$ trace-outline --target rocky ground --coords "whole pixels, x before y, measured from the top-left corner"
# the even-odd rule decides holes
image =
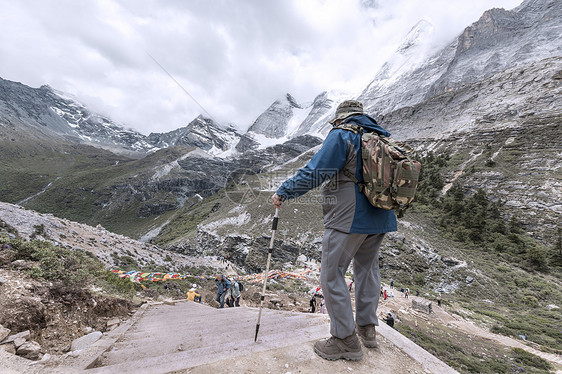
[[[119,261],[119,257],[128,256],[137,262],[139,266],[146,266],[150,264],[154,266],[166,266],[172,270],[186,266],[190,267],[215,266],[219,264],[211,258],[206,256],[194,257],[186,256],[169,251],[165,251],[156,246],[110,232],[101,226],[94,227],[55,217],[51,214],[43,214],[22,208],[21,206],[0,202],[0,226],[2,222],[17,231],[19,236],[26,239],[42,239],[51,241],[55,244],[67,248],[91,252],[99,259],[110,267],[115,265]]]
[[[34,263],[9,258],[9,251],[1,250],[0,262],[0,350],[34,361],[42,360],[51,361],[51,365],[66,356],[76,354],[84,340],[96,339],[112,330],[128,319],[142,303],[185,298],[176,282],[167,282],[161,285],[168,293],[152,289],[151,293],[140,290],[128,298],[117,297],[93,286],[83,288],[49,282],[31,277],[28,270]],[[88,250],[107,262],[108,267],[113,265],[112,259],[125,254],[133,256],[140,262],[147,256],[160,265],[189,266],[194,269],[199,268],[211,273],[208,279],[199,278],[196,282],[198,291],[203,295],[203,303],[217,307],[214,297],[216,291],[213,276],[221,272],[232,278],[243,272],[231,262],[222,263],[214,257],[195,258],[164,251],[157,247],[111,233],[99,227],[95,228],[25,210],[13,205],[0,203],[2,221],[0,231],[5,237],[18,235],[24,238],[44,238],[70,248]],[[402,324],[411,326],[426,325],[432,328],[448,328],[469,350],[473,344],[481,346],[484,355],[491,346],[501,349],[512,347],[524,349],[549,361],[560,371],[562,363],[559,356],[542,352],[523,342],[492,333],[485,327],[472,322],[453,306],[446,304],[439,308],[433,303],[433,311],[430,315],[412,307],[412,300],[429,301],[425,298],[412,295],[407,300],[399,290],[394,290],[394,297],[380,301],[379,313],[381,317],[391,311],[396,317],[398,326]],[[319,286],[319,263],[315,260],[304,262],[301,256],[292,271],[313,270],[305,280],[269,280],[265,308],[309,313],[310,291]],[[245,282],[241,300],[241,306],[257,307],[260,301],[261,284]],[[237,363],[238,367],[251,368],[251,362]],[[185,287],[192,287],[191,281],[183,280]],[[320,313],[320,301],[319,297],[316,312]],[[19,358],[11,363],[20,366]],[[173,261],[166,260],[166,256],[172,257]],[[274,365],[270,368],[284,368]],[[2,352],[2,357],[18,357],[7,356]],[[407,368],[407,359],[403,364]]]

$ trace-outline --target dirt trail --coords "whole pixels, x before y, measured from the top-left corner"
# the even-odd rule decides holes
[[[465,319],[458,315],[449,313],[443,306],[439,307],[436,303],[432,303],[432,307],[433,313],[432,318],[443,325],[448,326],[466,333],[473,336],[477,336],[498,343],[507,347],[523,349],[528,352],[538,356],[558,366],[562,366],[562,357],[558,355],[544,352],[509,337],[493,333],[486,329],[477,325],[473,322]],[[379,306],[379,315],[383,315],[391,311],[404,311],[409,314],[415,314],[412,308],[412,299],[427,300],[421,297],[413,296],[405,298],[400,291],[394,290],[395,297],[389,298],[385,301],[381,299]],[[559,369],[558,373],[562,373]]]

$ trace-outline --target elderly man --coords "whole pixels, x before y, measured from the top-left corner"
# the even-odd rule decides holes
[[[385,233],[397,230],[397,224],[394,212],[377,208],[371,205],[365,195],[359,191],[358,185],[347,175],[352,175],[359,183],[363,183],[361,149],[361,134],[344,129],[334,128],[328,135],[319,151],[312,158],[308,164],[297,172],[295,176],[284,182],[272,198],[274,207],[279,208],[285,200],[295,198],[324,183],[322,189],[324,222],[325,230],[322,245],[321,284],[331,322],[331,337],[326,340],[317,341],[314,346],[315,352],[323,358],[330,360],[342,359],[359,360],[363,355],[359,335],[365,347],[373,348],[377,346],[375,327],[378,323],[376,311],[378,306],[380,284],[379,249]],[[373,118],[363,113],[362,103],[349,99],[338,106],[335,117],[329,122],[336,126],[347,123],[360,126],[363,132],[373,132],[390,137],[390,133],[377,124]],[[354,319],[350,295],[345,279],[345,273],[351,261],[353,261],[356,299],[356,314]]]

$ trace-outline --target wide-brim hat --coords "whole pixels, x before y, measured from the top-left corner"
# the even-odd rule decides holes
[[[354,115],[359,115],[363,114],[363,106],[361,102],[354,100],[346,100],[338,105],[336,110],[335,117],[329,121],[332,125],[338,120],[342,120]]]

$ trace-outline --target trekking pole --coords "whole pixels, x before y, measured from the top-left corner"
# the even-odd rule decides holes
[[[262,292],[260,300],[260,304],[258,318],[256,326],[255,339],[256,343],[260,325],[260,323],[263,305],[266,289],[266,285],[268,276],[271,257],[273,249],[275,234],[277,229],[279,209],[276,208],[272,224],[272,234],[268,253],[265,272],[264,276],[264,280]]]

